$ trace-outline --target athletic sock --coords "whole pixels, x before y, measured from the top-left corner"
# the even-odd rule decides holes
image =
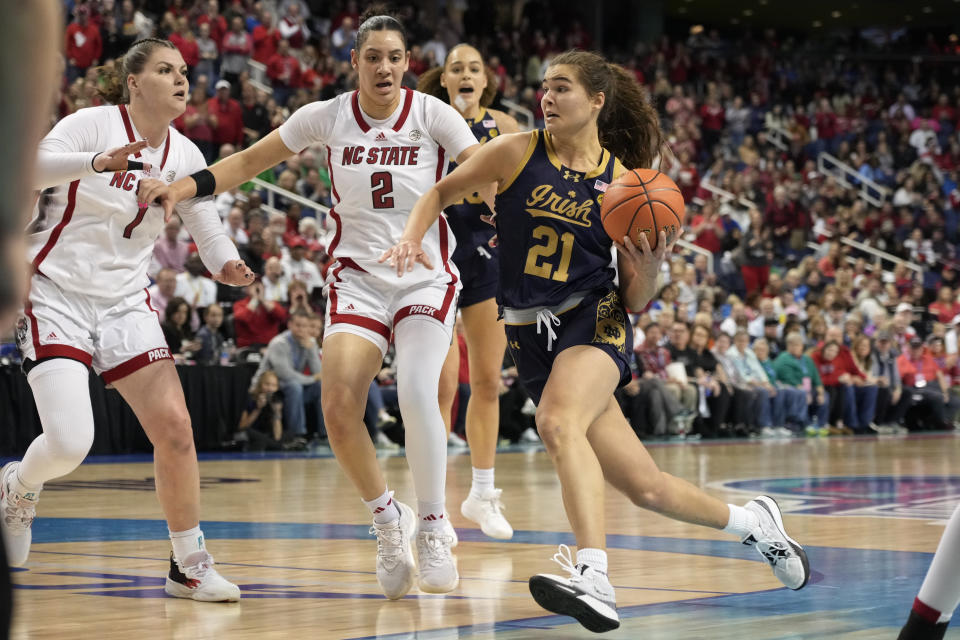
[[[752,533],[759,524],[759,520],[757,515],[744,507],[731,504],[727,504],[730,510],[728,523],[722,531],[742,538]]]
[[[939,618],[932,622],[944,622],[950,619],[960,600],[960,506],[953,513],[943,534],[929,569],[920,589],[913,610],[917,609],[917,603],[939,613]]]
[[[472,484],[470,492],[470,496],[477,499],[482,498],[484,492],[490,489],[494,489],[494,477],[495,469],[492,467],[488,469],[481,469],[474,467],[472,469]]]
[[[181,566],[191,566],[188,557],[195,553],[205,551],[205,543],[203,533],[199,525],[186,531],[176,532],[170,531],[169,534],[173,547],[174,556]]]
[[[584,565],[602,573],[606,574],[608,570],[608,562],[606,550],[593,548],[581,548],[577,550],[576,559],[578,565]]]
[[[400,512],[394,501],[392,500],[393,492],[387,489],[381,496],[370,501],[363,501],[373,515],[375,524],[384,524],[400,519]]]
[[[948,626],[948,622],[933,622],[925,618],[923,614],[917,612],[917,608],[918,602],[921,606],[921,610],[925,605],[917,599],[914,604],[914,608],[910,613],[908,620],[897,637],[897,640],[943,640]],[[932,609],[926,613],[936,611]]]
[[[418,501],[418,512],[420,521],[419,528],[426,531],[437,531],[443,528],[446,519],[444,502],[430,502]]]

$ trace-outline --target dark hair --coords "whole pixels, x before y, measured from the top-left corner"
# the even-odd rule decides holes
[[[356,37],[355,49],[359,52],[364,42],[372,31],[394,31],[399,33],[405,50],[407,46],[407,40],[404,28],[400,21],[385,5],[375,4],[368,7],[359,18],[360,23]]]
[[[602,92],[605,96],[605,102],[598,119],[599,140],[602,146],[614,154],[628,169],[639,168],[651,168],[654,158],[661,153],[666,153],[663,135],[659,122],[659,118],[646,93],[629,71],[618,65],[607,62],[601,55],[590,52],[572,50],[562,53],[552,59],[549,66],[569,65],[575,69],[580,83],[592,97]]]
[[[188,302],[183,297],[174,297],[169,300],[165,309],[165,321],[173,325],[173,315],[178,311],[181,306],[187,306],[187,322],[189,322],[190,306]]]
[[[101,66],[96,68],[97,74],[97,90],[104,100],[112,104],[124,104],[129,103],[130,99],[127,83],[127,77],[132,74],[138,74],[143,71],[147,61],[156,49],[162,47],[177,50],[176,46],[168,40],[156,38],[147,38],[135,42],[122,57],[117,60],[114,67]]]
[[[469,47],[475,49],[471,44],[461,43],[452,48],[448,53],[442,65],[430,69],[421,75],[418,82],[417,90],[452,104],[449,94],[441,84],[440,79],[454,51],[462,47]],[[490,68],[483,64],[484,71],[487,78],[487,85],[480,98],[480,105],[484,107],[490,106],[497,94],[499,81],[498,77]],[[482,54],[480,60],[484,63]]]

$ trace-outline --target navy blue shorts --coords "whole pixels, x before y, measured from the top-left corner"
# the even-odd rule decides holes
[[[463,288],[460,294],[459,303],[460,308],[470,306],[496,297],[499,284],[499,269],[497,249],[485,245],[468,252],[464,251],[465,256],[455,255],[453,259],[460,273]],[[482,248],[486,254],[480,252]]]
[[[592,345],[602,350],[611,357],[621,373],[621,379],[618,387],[626,385],[632,378],[630,366],[633,352],[633,332],[624,306],[617,291],[600,290],[587,296],[575,307],[558,315],[561,325],[553,327],[557,335],[549,352],[547,348],[547,336],[544,330],[538,336],[536,323],[517,325],[507,324],[505,328],[510,351],[518,370],[519,379],[527,392],[535,402],[539,402],[556,356],[566,348],[581,345]]]

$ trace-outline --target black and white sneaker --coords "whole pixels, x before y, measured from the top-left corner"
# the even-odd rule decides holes
[[[574,565],[569,547],[560,544],[558,553],[552,559],[571,575],[566,577],[549,574],[537,574],[529,579],[529,589],[536,602],[545,609],[554,613],[573,617],[590,631],[600,633],[616,629],[621,625],[616,609],[615,593],[607,575],[586,565],[580,564]]]
[[[775,576],[788,588],[798,590],[805,586],[810,576],[810,569],[807,556],[801,545],[786,534],[780,509],[773,498],[766,496],[760,496],[748,502],[744,507],[757,515],[759,522],[757,528],[741,540],[742,544],[754,546],[771,567]]]

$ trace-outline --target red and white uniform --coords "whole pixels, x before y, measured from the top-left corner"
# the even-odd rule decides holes
[[[346,93],[328,101],[316,102],[299,109],[279,129],[284,144],[296,153],[313,144],[326,146],[334,203],[330,214],[337,227],[328,252],[336,260],[327,277],[327,333],[345,331],[368,338],[385,351],[395,322],[411,315],[427,316],[452,327],[456,295],[460,288],[459,275],[450,258],[456,243],[443,215],[428,231],[421,244],[435,268],[431,271],[419,266],[399,279],[393,266],[378,263],[381,254],[399,241],[412,208],[421,195],[443,176],[449,159],[456,159],[464,150],[478,142],[457,110],[437,99],[405,88],[396,111],[384,120],[374,120],[361,111],[357,92]]]
[[[149,304],[147,271],[155,242],[164,225],[162,207],[139,208],[136,192],[139,180],[148,174],[140,170],[97,174],[92,167],[94,154],[144,138],[135,129],[124,105],[86,108],[61,120],[39,145],[36,188],[45,189],[38,200],[28,231],[28,255],[35,272],[18,329],[18,342],[24,358],[71,357],[92,366],[108,383],[156,360],[170,357],[157,316]],[[227,261],[240,259],[236,248],[226,235],[211,198],[184,200],[176,209],[195,241],[206,267],[218,273]],[[152,165],[150,175],[168,183],[206,167],[204,159],[194,144],[170,126],[164,143],[157,149],[145,148],[137,158]]]

